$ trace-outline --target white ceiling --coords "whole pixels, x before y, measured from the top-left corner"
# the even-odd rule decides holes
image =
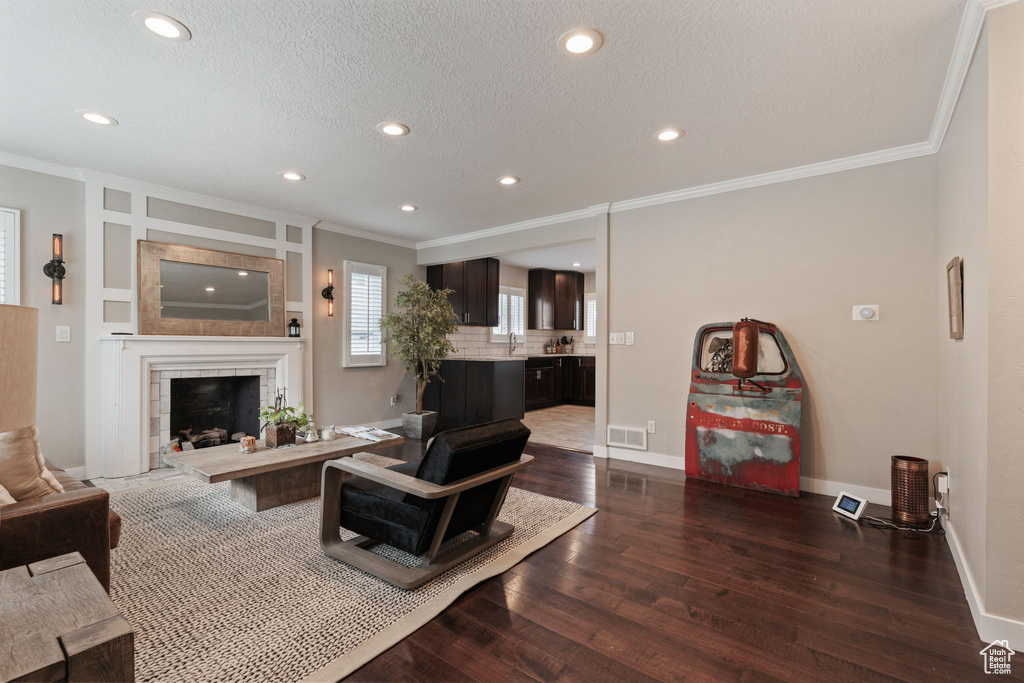
[[[593,240],[585,241],[538,249],[517,251],[498,255],[502,265],[510,265],[528,269],[533,268],[545,268],[555,270],[574,270],[582,272],[596,272],[596,246]],[[581,266],[575,267],[571,264],[579,262]]]
[[[0,151],[104,172],[275,209],[418,242],[618,201],[925,141],[929,135],[966,0],[640,0],[629,2],[589,0],[422,0],[369,2],[333,0],[24,0],[0,2]],[[181,20],[195,36],[189,43],[166,42],[136,25],[131,14],[137,9],[158,10]],[[604,47],[591,56],[568,56],[555,45],[560,34],[574,27],[595,27],[605,35]],[[75,109],[96,109],[121,121],[115,128],[97,127],[73,115]],[[374,126],[392,118],[412,127],[408,137],[384,140]],[[652,133],[670,124],[686,129],[686,136],[672,144],[654,142]],[[501,187],[494,180],[505,173],[522,177],[520,186]],[[298,185],[278,178],[288,168],[309,177]],[[410,215],[397,210],[405,202],[421,207]]]

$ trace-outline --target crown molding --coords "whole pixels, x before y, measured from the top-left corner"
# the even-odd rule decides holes
[[[931,154],[935,152],[928,141],[909,145],[776,171],[698,186],[670,192],[611,203],[610,213],[613,213],[722,193],[843,171]]]
[[[62,165],[0,151],[0,164],[46,174],[82,181],[84,177],[80,169],[69,167]]]
[[[982,7],[987,11],[1018,2],[1018,0],[977,0]]]
[[[607,205],[597,205],[593,207],[515,223],[437,239],[420,242],[416,244],[417,250],[471,241],[516,232],[568,222],[581,219],[589,218],[604,212]]]
[[[324,230],[353,237],[365,239],[414,250],[417,248],[417,244],[413,242],[394,237],[384,235],[324,221],[318,221],[312,227]]]
[[[956,104],[965,81],[982,31],[987,10],[991,7],[1007,3],[1002,0],[968,0],[965,8],[941,93],[928,143],[938,152],[952,119]]]

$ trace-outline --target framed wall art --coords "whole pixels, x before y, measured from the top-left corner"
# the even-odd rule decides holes
[[[963,339],[964,325],[962,268],[962,261],[960,257],[954,257],[946,266],[948,299],[950,339]]]

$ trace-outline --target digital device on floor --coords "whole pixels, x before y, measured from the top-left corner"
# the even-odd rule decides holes
[[[868,501],[864,499],[842,491],[831,508],[836,512],[854,520],[859,520],[863,513]]]

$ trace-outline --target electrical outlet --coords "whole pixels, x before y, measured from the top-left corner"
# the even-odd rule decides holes
[[[392,394],[390,398],[390,406],[394,407],[395,406],[397,405],[398,399],[398,394]]]
[[[653,420],[648,420],[647,425],[647,429],[648,433],[652,434],[656,434],[656,422]]]
[[[937,492],[940,494],[944,494],[948,493],[949,489],[949,478],[948,473],[940,473],[936,480],[937,488]]]

